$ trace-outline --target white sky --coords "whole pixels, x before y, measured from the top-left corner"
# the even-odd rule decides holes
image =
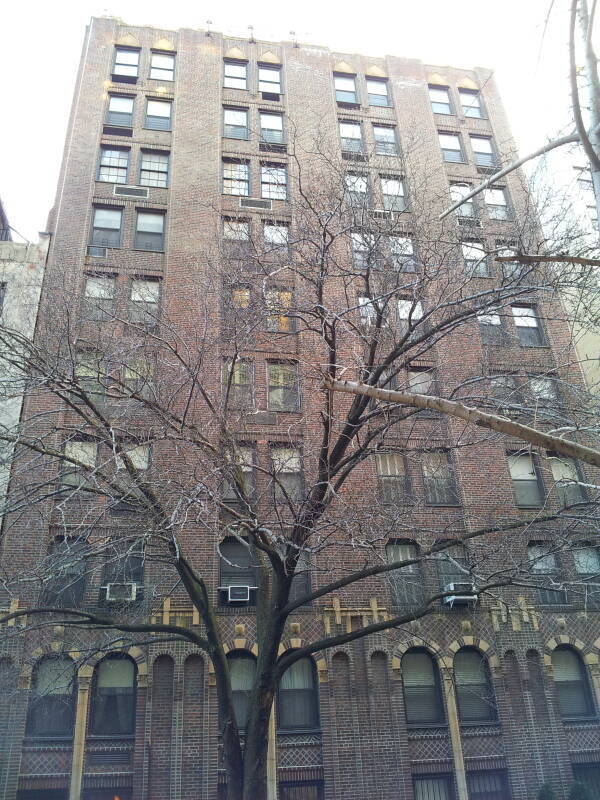
[[[254,3],[243,0],[212,0],[203,3],[181,0],[11,0],[1,12],[0,74],[6,78],[0,123],[0,192],[12,226],[33,241],[44,227],[53,200],[76,73],[86,24],[91,16],[114,15],[133,25],[148,24],[165,28],[205,28],[209,19],[213,30],[245,37],[251,24],[257,39],[271,40],[290,39],[294,30],[299,41],[321,44],[340,51],[419,58],[431,64],[493,68],[518,145],[522,154],[539,146],[568,122],[567,46],[567,0],[555,0],[546,35],[543,28],[552,0],[379,0],[378,4],[357,0],[303,0],[299,4],[270,0]]]

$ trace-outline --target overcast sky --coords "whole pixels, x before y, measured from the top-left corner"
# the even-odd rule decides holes
[[[0,64],[5,83],[0,130],[0,192],[12,226],[28,238],[36,240],[38,231],[45,229],[46,218],[53,201],[74,84],[86,24],[91,16],[114,15],[133,25],[152,25],[165,28],[205,28],[209,19],[213,30],[245,37],[251,24],[257,39],[271,40],[290,39],[292,30],[300,42],[326,45],[339,51],[418,58],[431,64],[488,67],[494,69],[518,146],[523,153],[538,146],[568,123],[567,45],[567,0],[421,0],[381,0],[377,4],[356,0],[303,0],[299,2],[228,0],[193,2],[186,0],[53,0],[14,0],[3,7]],[[550,6],[554,5],[547,28],[545,24]]]

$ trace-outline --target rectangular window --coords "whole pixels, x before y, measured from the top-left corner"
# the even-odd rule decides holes
[[[248,309],[250,306],[250,289],[245,287],[241,288],[234,288],[231,292],[231,305],[236,309]]]
[[[124,78],[128,82],[134,82],[138,75],[140,51],[117,47],[115,50],[115,59],[112,73],[113,77],[118,80]]]
[[[352,232],[351,236],[351,240],[353,261],[356,267],[363,269],[369,266],[370,261],[375,259],[376,255],[374,251],[374,244],[373,237],[368,234],[364,234],[357,232]]]
[[[551,584],[555,581],[559,573],[559,567],[555,553],[553,551],[552,545],[548,542],[530,542],[527,547],[530,570],[533,576],[546,576],[544,583]],[[564,604],[566,601],[566,593],[561,589],[548,588],[547,586],[540,586],[538,591],[540,603],[546,605]]]
[[[249,196],[249,162],[237,161],[223,160],[223,193],[228,195],[245,196]]]
[[[334,78],[335,96],[338,103],[357,104],[358,100],[357,95],[355,77],[335,75]]]
[[[164,229],[165,215],[162,213],[146,212],[138,211],[137,216],[134,249],[160,252],[164,251]]]
[[[94,213],[92,229],[91,245],[103,247],[112,247],[116,248],[120,247],[122,217],[122,209],[115,209],[99,207],[94,209]]]
[[[117,95],[111,95],[109,100],[106,123],[112,125],[123,127],[132,127],[133,123],[134,98]]]
[[[72,440],[65,443],[64,452],[66,458],[72,459],[91,469],[95,468],[97,455],[97,443],[92,441],[84,440]],[[69,462],[65,460],[62,481],[64,485],[75,487],[80,487],[84,486],[90,482],[90,471]]]
[[[124,386],[129,394],[134,394],[145,399],[151,399],[153,395],[153,391],[155,374],[155,363],[146,357],[141,356],[136,358],[129,363],[124,365],[122,378]]]
[[[452,204],[453,204],[461,200],[471,192],[472,188],[470,185],[462,183],[450,183],[450,196]],[[476,210],[474,200],[472,197],[470,200],[463,202],[455,212],[459,217],[472,218],[476,217]]]
[[[74,373],[76,381],[79,386],[92,402],[101,402],[106,393],[107,383],[106,364],[102,361],[102,357],[100,353],[93,351],[86,350],[77,352]]]
[[[523,274],[526,269],[525,265],[521,264],[517,259],[509,261],[504,261],[500,262],[501,269],[503,277],[506,281],[518,280]],[[507,248],[505,247],[500,247],[497,252],[497,257],[515,257],[517,254],[514,247]]]
[[[471,134],[470,136],[472,149],[474,154],[475,164],[479,166],[488,167],[495,167],[497,164],[497,159],[493,147],[491,137],[476,136]]]
[[[444,161],[454,163],[462,163],[465,161],[462,150],[460,138],[457,134],[454,134],[439,132],[438,137],[443,159]]]
[[[268,390],[268,407],[270,411],[283,411],[294,412],[298,410],[299,406],[298,379],[297,364],[293,363],[267,363]]]
[[[133,445],[128,443],[122,443],[125,456],[130,460],[132,467],[136,470],[144,471],[148,470],[150,461],[150,448],[148,444],[137,444]],[[124,460],[120,455],[116,455],[116,465],[118,471],[126,471],[127,468]]]
[[[505,344],[504,331],[501,318],[498,312],[490,311],[486,313],[477,314],[477,319],[479,323],[482,337],[483,343],[487,345],[501,345]]]
[[[250,237],[250,223],[246,220],[240,220],[228,218],[224,218],[223,223],[223,239],[231,241],[249,241]]]
[[[339,129],[341,141],[341,147],[343,152],[358,153],[362,153],[363,151],[362,133],[360,123],[348,122],[339,122]]]
[[[491,381],[492,396],[498,403],[503,413],[509,413],[514,407],[522,404],[522,399],[520,385],[517,379],[514,375],[494,375]]]
[[[410,392],[427,395],[432,393],[433,389],[433,374],[432,370],[425,367],[421,368],[414,367],[407,371],[408,388]]]
[[[467,274],[474,277],[489,277],[489,271],[483,242],[479,241],[462,242],[461,248]]]
[[[400,335],[404,336],[419,323],[423,315],[423,310],[421,302],[410,299],[399,299],[397,302],[397,309],[399,329]]]
[[[283,115],[279,113],[262,112],[259,112],[260,124],[260,136],[262,141],[272,143],[281,143],[284,141],[283,130]]]
[[[398,568],[388,573],[392,591],[393,602],[395,606],[414,606],[421,603],[423,599],[423,582],[420,564],[416,562],[409,565]],[[386,544],[386,560],[388,564],[396,562],[409,560],[418,558],[418,548],[413,542],[394,542]],[[423,710],[423,688],[404,684],[404,690],[410,695],[412,690],[419,705]],[[402,498],[398,498],[394,502],[402,502]]]
[[[394,156],[398,155],[398,146],[395,128],[391,126],[373,125],[373,131],[375,146],[375,154]]]
[[[154,52],[151,53],[150,70],[150,78],[152,79],[164,81],[174,81],[175,57],[176,56],[169,54]]]
[[[416,263],[412,239],[404,236],[389,236],[388,241],[391,257],[391,264],[393,269],[404,272],[416,272]]]
[[[351,173],[345,174],[345,184],[349,202],[352,207],[363,208],[368,204],[368,180],[366,175]]]
[[[287,200],[287,170],[285,165],[279,164],[261,164],[261,197],[280,200]]]
[[[516,505],[525,508],[536,508],[541,506],[543,501],[543,494],[540,477],[532,455],[527,453],[513,453],[508,455],[508,465],[513,487]]]
[[[580,482],[581,480],[576,460],[553,453],[548,453],[549,462],[553,478],[555,483],[560,504],[564,507],[577,503],[586,502],[586,497],[585,490]]]
[[[551,377],[537,375],[529,377],[528,384],[529,393],[533,400],[545,405],[558,401],[558,394],[555,379]]]
[[[271,449],[271,459],[275,482],[275,498],[281,500],[300,501],[303,494],[303,480],[301,466],[301,451],[297,448],[274,446]]]
[[[371,297],[364,295],[359,295],[357,299],[360,318],[360,321],[362,325],[368,326],[376,324],[377,314],[377,309]]]
[[[245,90],[247,89],[247,63],[231,62],[225,61],[224,66],[224,87]]]
[[[510,800],[511,795],[508,786],[507,776],[505,772],[500,770],[483,770],[481,771],[467,773],[467,779],[469,795],[470,800]]]
[[[507,220],[509,217],[509,210],[505,188],[490,188],[485,190],[484,196],[487,210],[490,218],[496,220]]]
[[[423,480],[425,502],[429,505],[442,505],[455,506],[459,504],[458,496],[448,453],[443,451],[424,452],[422,458]]]
[[[369,106],[389,106],[388,82],[384,79],[367,78],[366,83]]]
[[[451,778],[447,776],[441,777],[423,776],[421,777],[414,777],[414,796],[415,800],[454,800],[453,783]]]
[[[431,105],[434,113],[451,115],[452,113],[449,91],[448,87],[434,86],[430,85],[428,88]]]
[[[376,461],[376,465],[382,500],[385,503],[394,504],[407,502],[408,498],[408,485],[406,467],[406,463],[403,455],[399,453],[378,453],[375,457]],[[395,558],[392,560],[399,560]]]
[[[229,405],[239,409],[244,409],[251,408],[253,404],[253,366],[251,362],[247,361],[238,360],[234,362],[229,362],[224,365],[223,375],[224,395],[227,399]]]
[[[281,70],[277,67],[263,66],[259,65],[258,69],[259,91],[274,94],[281,94]]]
[[[230,481],[224,480],[223,485],[223,500],[230,503],[240,502],[240,490],[247,499],[251,499],[255,493],[254,468],[254,449],[249,446],[235,446],[235,463],[237,467],[236,479],[241,484],[239,489]],[[253,568],[249,569],[249,576],[242,575],[239,568],[221,561],[221,586],[227,587],[231,585],[249,584],[256,587],[257,577]],[[241,560],[231,559],[235,563],[241,566]],[[247,549],[242,545],[244,553],[248,554]]]
[[[224,126],[223,133],[224,137],[244,140],[248,139],[248,111],[245,109],[224,108],[223,112],[224,120]]]
[[[140,175],[139,184],[142,186],[149,186],[166,188],[168,184],[169,160],[169,154],[164,152],[141,150],[141,157]]]
[[[402,179],[395,177],[390,177],[380,176],[384,209],[392,211],[401,212],[407,210],[407,204],[404,189],[404,185]]]
[[[538,347],[544,344],[540,321],[534,308],[530,306],[513,305],[511,308],[516,329],[521,345],[525,347]]]
[[[295,320],[289,313],[291,308],[292,300],[292,292],[288,289],[270,289],[265,292],[265,301],[268,313],[267,320],[267,331],[272,332],[290,333],[294,331],[295,327]]]
[[[101,146],[98,180],[106,182],[124,184],[127,182],[130,149]]]
[[[172,103],[167,101],[163,101],[148,99],[147,102],[145,124],[145,128],[156,130],[171,131],[171,121]]]
[[[271,249],[280,249],[287,250],[289,245],[289,227],[286,223],[264,222],[263,227],[263,233],[265,244]]]
[[[116,291],[116,278],[112,276],[93,275],[86,278],[84,293],[84,315],[86,319],[95,320],[102,320],[111,318],[114,313],[114,303]]]
[[[484,117],[481,101],[480,93],[476,90],[472,90],[459,88],[458,92],[464,117],[480,118]]]
[[[129,317],[131,322],[151,326],[157,325],[159,317],[160,296],[161,288],[160,281],[150,279],[138,278],[133,280],[131,285]]]

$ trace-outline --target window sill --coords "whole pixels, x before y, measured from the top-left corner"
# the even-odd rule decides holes
[[[456,117],[457,115],[450,111],[451,112],[445,112],[433,111],[434,115],[438,116],[447,117]]]
[[[155,128],[146,126],[142,126],[142,130],[149,130],[157,132],[163,132],[168,133],[173,132],[171,128],[165,129],[167,128]]]
[[[66,735],[39,735],[25,734],[24,741],[24,745],[27,746],[37,745],[45,743],[57,743],[72,744],[74,735],[73,733]]]
[[[500,724],[499,720],[495,719],[496,720],[483,720],[475,721],[477,720],[459,721],[460,727],[465,729],[480,727],[485,727],[491,729],[500,729]]]
[[[276,729],[277,736],[296,735],[319,735],[323,732],[320,726],[315,728],[304,728]]]
[[[589,715],[591,716],[571,717],[563,717],[562,720],[564,724],[570,725],[574,725],[584,723],[599,723],[600,719],[597,715]]]
[[[222,138],[227,140],[234,141],[249,141],[251,137],[247,136],[241,137],[242,136],[236,137],[238,136],[231,136],[223,135],[223,137]]]
[[[99,734],[87,733],[87,740],[99,741],[100,740],[123,740],[123,739],[132,741],[135,740],[135,733],[121,734]]]
[[[462,504],[457,502],[455,503],[437,503],[429,502],[425,501],[425,506],[432,508],[461,508]]]
[[[131,249],[135,252],[144,252],[151,253],[164,254],[164,249],[159,250],[155,249],[149,249],[143,248],[135,247]]]
[[[443,721],[438,722],[413,722],[407,723],[407,729],[409,733],[419,729],[438,729],[442,731],[447,731],[448,727],[447,723]]]

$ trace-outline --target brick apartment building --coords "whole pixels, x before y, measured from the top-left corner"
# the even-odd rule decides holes
[[[202,309],[214,337],[204,348],[204,363],[220,387],[223,361],[231,352],[219,341],[231,320],[220,309],[220,256],[245,240],[248,229],[276,238],[297,225],[287,201],[295,186],[290,177],[312,148],[291,147],[292,129],[301,144],[310,125],[323,124],[322,150],[344,149],[354,194],[372,189],[383,219],[402,211],[426,183],[438,199],[435,214],[515,149],[491,72],[428,66],[416,60],[335,53],[323,47],[243,40],[195,30],[164,31],[97,17],[87,29],[56,200],[49,223],[53,238],[43,289],[37,341],[61,323],[58,296],[68,311],[94,304],[104,310],[92,323],[100,329],[119,305],[165,315],[183,349],[201,333],[195,309]],[[563,799],[576,778],[600,795],[600,613],[566,595],[562,589],[512,588],[506,593],[507,606],[494,599],[436,604],[436,613],[401,629],[378,633],[315,655],[279,693],[276,729],[271,730],[271,796],[286,800],[533,800],[546,780]],[[119,644],[118,636],[103,637],[90,657],[96,634],[57,624],[21,632],[16,618],[0,637],[0,799],[5,800],[218,800],[224,789],[214,671],[208,659],[187,642]],[[244,355],[253,361],[255,408],[239,437],[259,464],[287,457],[293,465],[316,428],[309,408],[319,384],[310,368],[315,355],[304,338],[257,335]],[[420,504],[411,517],[414,530],[469,529],[526,516],[518,497],[524,483],[518,454],[507,468],[506,443],[482,440],[480,449],[458,451],[452,500]],[[564,364],[568,335],[555,308],[541,299],[510,318],[511,342],[491,355],[479,336],[447,338],[437,347],[436,383],[466,380],[492,357],[497,372],[520,366],[546,374]],[[236,540],[228,540],[221,551],[232,560],[219,564],[215,546],[223,528],[195,525],[191,517],[185,529],[197,569],[206,569],[210,591],[220,597],[219,620],[228,652],[240,662],[234,689],[243,702],[244,668],[256,653],[255,580],[251,567],[235,571]],[[108,512],[89,524],[90,506],[38,494],[36,503],[7,518],[2,545],[3,568],[40,564],[60,531],[78,526],[120,526],[127,515]],[[400,600],[385,580],[375,578],[295,611],[282,649],[382,620]],[[516,172],[461,214],[478,220],[461,244],[465,260],[477,261],[477,240],[510,241],[527,206],[521,179]],[[128,580],[154,620],[198,625],[197,614],[176,586],[153,591],[137,560],[130,558]],[[526,547],[543,562],[543,573],[596,573],[597,551],[590,545],[578,555],[550,556],[530,529],[512,547]],[[376,515],[375,498],[394,484],[396,464],[384,458],[358,469],[347,489]],[[186,454],[171,441],[153,450],[151,468],[158,486],[174,485],[186,468]],[[51,435],[72,425],[72,410],[37,392],[25,400],[24,419],[53,414]],[[106,577],[73,583],[73,603],[109,602],[112,583]],[[235,321],[244,317],[261,276],[234,285]],[[0,600],[12,610],[36,603],[30,585]],[[416,492],[428,492],[427,468],[416,458],[409,467]],[[73,683],[41,696],[67,662],[76,674]],[[389,539],[394,557],[408,557],[418,545],[404,536]],[[303,394],[295,408],[272,392],[280,386]],[[439,441],[440,419],[425,417],[429,440]],[[463,427],[449,421],[445,434],[458,441]],[[24,470],[14,469],[15,492],[25,485]],[[436,581],[431,563],[416,583]],[[127,338],[119,326],[111,331],[114,346]],[[440,576],[445,587],[457,579],[452,569]],[[78,456],[94,443],[80,436]],[[231,587],[250,591],[240,604]],[[420,370],[431,369],[431,355],[422,357]],[[304,374],[300,383],[280,366]],[[294,465],[284,474],[293,489]],[[147,450],[135,464],[149,466]],[[529,314],[526,334],[517,326]],[[141,414],[130,425],[143,429]]]

